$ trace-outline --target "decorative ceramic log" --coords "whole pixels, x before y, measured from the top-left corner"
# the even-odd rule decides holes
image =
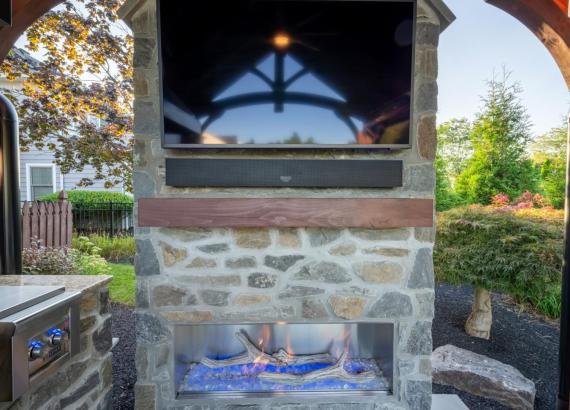
[[[253,363],[268,365],[267,364],[278,366],[299,365],[313,363],[334,363],[334,359],[329,353],[310,355],[292,355],[282,349],[271,355],[263,352],[252,343],[244,332],[241,331],[236,333],[236,337],[242,344],[246,350],[244,354],[221,360],[206,358],[202,359],[201,363],[210,368],[219,368],[236,365],[254,364]]]
[[[258,375],[258,378],[264,380],[282,384],[295,385],[301,385],[321,380],[327,380],[334,379],[352,383],[365,383],[373,380],[377,377],[374,372],[370,371],[359,373],[350,373],[345,370],[344,366],[348,353],[345,351],[341,356],[336,364],[332,366],[316,370],[302,374],[293,374],[279,373],[263,372]]]

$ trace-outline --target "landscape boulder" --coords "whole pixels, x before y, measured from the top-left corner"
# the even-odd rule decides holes
[[[514,409],[533,409],[536,391],[534,382],[526,378],[514,367],[482,355],[450,345],[446,345],[433,350],[432,357],[433,383],[451,386],[459,390],[494,400]]]

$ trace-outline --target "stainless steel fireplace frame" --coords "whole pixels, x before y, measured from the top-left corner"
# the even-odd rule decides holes
[[[397,383],[394,383],[398,332],[398,322],[394,320],[383,320],[381,321],[340,321],[317,323],[295,321],[291,322],[280,321],[276,322],[249,322],[240,324],[230,323],[176,323],[172,325],[173,341],[173,358],[171,366],[172,379],[175,384],[174,394],[176,400],[186,400],[190,401],[204,399],[212,400],[213,398],[226,399],[256,399],[289,398],[332,397],[351,397],[356,398],[391,397],[396,394]],[[259,392],[231,391],[195,392],[188,392],[180,393],[178,388],[184,375],[176,368],[186,361],[180,359],[178,342],[182,344],[182,340],[189,340],[189,329],[207,328],[211,329],[224,327],[233,333],[236,329],[246,328],[252,326],[259,327],[265,325],[273,326],[302,325],[326,326],[330,325],[343,326],[382,326],[386,329],[391,328],[390,346],[391,352],[391,361],[381,368],[388,373],[385,377],[389,380],[389,388],[384,390],[320,390],[298,391],[275,391]],[[381,351],[383,347],[373,346]],[[303,355],[303,350],[298,352]]]
[[[339,390],[337,391],[308,391],[304,392],[298,391],[276,392],[213,392],[191,393],[176,393],[176,400],[183,400],[214,399],[216,398],[225,399],[259,399],[282,398],[293,398],[306,399],[312,397],[387,397],[393,395],[392,390],[388,390],[384,391],[380,390],[376,391],[356,390],[350,391]]]

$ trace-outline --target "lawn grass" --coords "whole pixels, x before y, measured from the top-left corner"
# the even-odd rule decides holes
[[[113,279],[109,285],[110,300],[113,302],[125,304],[131,306],[135,306],[135,296],[136,282],[134,269],[134,265],[122,264],[110,264],[112,269],[111,274]]]

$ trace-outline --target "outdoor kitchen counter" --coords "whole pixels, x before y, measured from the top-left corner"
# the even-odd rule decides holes
[[[65,286],[65,290],[78,290],[85,293],[103,286],[107,284],[112,280],[112,276],[102,275],[2,275],[0,278],[0,286]]]
[[[81,291],[80,310],[80,352],[52,374],[49,374],[14,403],[0,403],[0,410],[21,410],[25,409],[46,410],[56,408],[91,409],[110,408],[112,390],[112,343],[110,306],[108,285],[113,276],[63,275],[0,275],[0,286],[64,286],[67,291]]]

